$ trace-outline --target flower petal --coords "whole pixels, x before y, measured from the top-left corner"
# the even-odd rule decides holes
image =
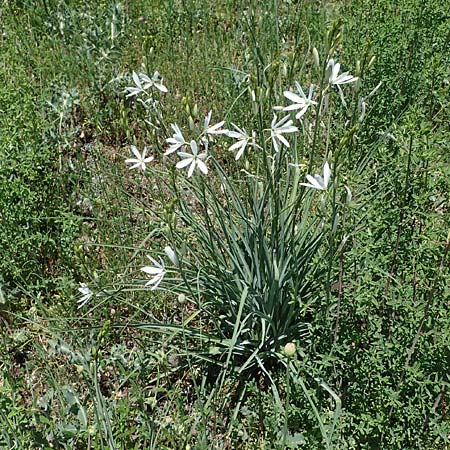
[[[323,173],[324,171],[324,187],[327,188],[330,178],[331,174],[331,170],[327,160],[324,166]]]
[[[233,151],[242,146],[247,144],[247,141],[245,140],[239,140],[239,141],[235,143],[227,150],[232,151]]]
[[[176,164],[176,168],[181,169],[187,166],[193,162],[194,160],[191,156],[190,158],[186,158],[180,161]]]
[[[284,96],[293,102],[296,103],[300,104],[304,104],[305,103],[305,99],[290,91],[284,91]]]
[[[137,150],[136,146],[132,145],[131,144],[131,149],[133,153],[136,157],[137,158],[140,160],[141,159],[141,155],[139,151]]]
[[[164,270],[161,268],[150,266],[144,266],[146,267],[142,267],[140,270],[148,274],[152,275],[156,275],[161,274]]]
[[[197,159],[197,165],[200,171],[206,175],[208,173],[208,169],[206,165],[201,159]]]
[[[192,176],[195,169],[196,163],[195,159],[192,159],[191,165],[190,166],[188,170],[188,175],[187,175],[189,179]]]

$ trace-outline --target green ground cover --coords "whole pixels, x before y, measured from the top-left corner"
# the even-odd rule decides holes
[[[448,403],[450,355],[449,282],[450,217],[449,210],[450,175],[449,126],[450,8],[442,1],[399,0],[222,2],[178,1],[93,2],[44,0],[5,2],[0,6],[0,249],[0,447],[8,449],[273,449],[447,449],[450,437]],[[177,170],[177,151],[164,157],[177,123],[186,140],[182,150],[189,153],[192,138],[207,155],[208,176],[202,174],[202,164],[185,156],[186,169]],[[296,81],[306,90],[313,83],[312,101],[302,117],[272,107],[291,104]],[[132,72],[152,74],[158,70],[168,93],[151,86],[132,97],[126,89],[137,85]],[[130,169],[131,145],[156,157],[142,170]],[[273,112],[280,118],[291,114],[288,126],[299,128],[282,134],[290,146],[274,136]],[[242,156],[229,151],[237,132],[232,123],[248,131]],[[359,80],[331,81],[330,58]],[[224,119],[223,127],[236,133],[215,134],[205,131],[204,117],[212,110],[211,126]],[[319,189],[306,175],[321,174]]]

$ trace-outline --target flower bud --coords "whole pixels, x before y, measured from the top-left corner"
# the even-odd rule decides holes
[[[258,111],[258,105],[256,99],[256,94],[254,90],[251,90],[252,105],[251,103],[252,112],[255,116],[256,115]]]
[[[360,114],[358,118],[358,121],[361,122],[364,120],[366,113],[366,103],[365,101],[361,101],[360,106]]]
[[[188,121],[189,125],[190,128],[192,132],[195,128],[194,120],[193,120],[192,116],[189,116],[189,117]]]
[[[320,67],[320,61],[318,52],[315,46],[312,51],[313,57],[314,62],[319,69]]]
[[[336,231],[339,223],[340,217],[339,213],[336,213],[336,214],[333,221],[332,229],[332,233],[333,235]]]
[[[178,295],[178,302],[180,305],[184,305],[186,302],[186,298],[185,294],[182,293]]]
[[[346,191],[347,195],[346,196],[346,205],[349,206],[352,200],[352,193],[350,189],[346,184],[344,187]]]
[[[163,248],[165,253],[173,264],[175,265],[173,266],[178,266],[179,262],[177,256],[175,252],[170,246],[167,246]]]
[[[292,357],[295,355],[296,351],[296,347],[294,343],[290,342],[286,344],[284,348],[284,354],[288,357]]]

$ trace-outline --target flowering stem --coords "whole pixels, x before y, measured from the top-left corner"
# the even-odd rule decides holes
[[[332,194],[332,206],[331,227],[329,237],[329,245],[328,252],[329,250],[328,265],[326,283],[326,305],[327,317],[329,310],[330,305],[331,283],[331,278],[333,265],[334,247],[334,237],[335,229],[334,231],[335,226],[334,225],[336,218],[337,213],[336,208],[336,193],[337,189],[334,187]]]
[[[320,85],[320,89],[319,100],[316,107],[316,116],[315,120],[313,141],[309,161],[308,172],[310,173],[314,165],[314,156],[316,153],[316,148],[319,131],[320,125],[321,111],[323,104],[324,95],[327,88],[324,88],[325,76],[327,68],[327,61],[325,60],[322,67],[322,71]]]
[[[288,432],[288,414],[289,410],[290,394],[290,375],[289,370],[290,366],[290,362],[288,359],[286,366],[286,396],[285,411],[284,418],[283,439],[283,443],[282,448],[286,448],[286,443]]]

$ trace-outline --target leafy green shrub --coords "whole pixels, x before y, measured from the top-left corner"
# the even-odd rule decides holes
[[[56,267],[60,257],[66,258],[71,254],[72,242],[76,229],[76,223],[69,214],[67,175],[58,168],[59,159],[58,150],[51,146],[46,136],[48,124],[44,118],[42,110],[42,101],[22,69],[16,67],[13,80],[6,68],[0,68],[0,103],[2,107],[0,118],[0,205],[1,214],[0,243],[2,250],[2,258],[0,262],[0,273],[5,283],[15,282],[26,283],[29,288],[38,283],[46,283],[45,278],[56,274]]]

